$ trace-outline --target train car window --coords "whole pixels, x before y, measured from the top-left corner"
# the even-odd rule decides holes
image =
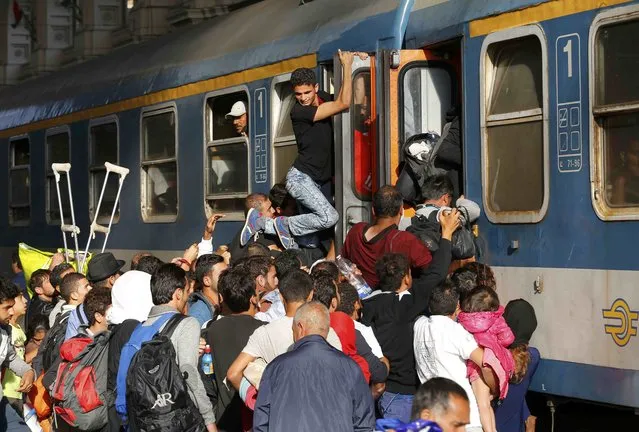
[[[285,182],[286,174],[297,156],[297,146],[292,126],[292,122],[290,116],[290,112],[296,101],[294,95],[289,79],[290,75],[282,77],[285,81],[276,82],[273,87],[273,95],[272,99],[273,107],[273,153],[273,183],[281,183]]]
[[[440,67],[421,66],[417,65],[406,70],[403,76],[402,93],[404,107],[403,112],[403,134],[404,140],[416,134],[430,131],[441,132],[445,122],[445,114],[453,105],[453,83],[451,74],[447,69]]]
[[[10,140],[9,181],[9,223],[12,225],[27,225],[30,220],[30,144],[28,136]]]
[[[369,70],[363,70],[355,75],[353,79],[353,89],[352,100],[350,109],[352,136],[353,165],[352,168],[352,187],[355,194],[360,200],[370,201],[372,198],[372,175],[371,156],[372,148],[371,117],[370,119],[371,108],[370,104],[371,96],[371,75]]]
[[[68,130],[60,131],[53,131],[47,132],[46,139],[46,153],[47,183],[46,217],[47,221],[52,224],[60,222],[60,209],[56,187],[56,180],[51,165],[54,163],[70,163],[70,136]],[[69,198],[67,180],[66,174],[61,174],[59,182],[60,197],[62,204],[63,214],[65,218],[65,223],[71,223],[71,206]]]
[[[177,217],[179,206],[177,156],[177,134],[176,113],[174,108],[168,108],[143,113],[142,122],[142,156],[141,161],[142,181],[141,190],[142,194],[141,201],[143,220],[151,222],[167,222],[174,221]]]
[[[250,192],[249,183],[249,106],[247,93],[243,91],[236,91],[230,93],[220,94],[207,99],[207,133],[205,174],[207,214],[214,213],[224,213],[232,217],[239,218],[243,217],[244,199]]]
[[[90,125],[90,156],[89,167],[90,195],[89,212],[91,220],[95,215],[95,211],[100,197],[106,174],[105,162],[109,162],[114,164],[118,164],[118,126],[116,121],[110,120]],[[117,194],[119,177],[114,174],[110,174],[108,178],[99,212],[98,223],[108,222],[110,218]],[[115,212],[113,222],[116,223],[119,218],[119,204]]]
[[[635,19],[602,26],[597,29],[594,41],[594,99],[593,103],[595,158],[598,167],[596,171],[595,208],[602,219],[636,219],[639,211],[639,82],[636,77],[639,72],[639,56],[636,51],[639,44],[639,20]]]
[[[482,147],[483,159],[484,201],[488,218],[493,222],[508,223],[533,223],[541,220],[547,206],[548,175],[547,170],[547,125],[543,118],[547,95],[546,78],[544,74],[545,50],[539,35],[527,28],[516,29],[523,33],[521,37],[512,34],[505,40],[492,41],[487,38],[484,48],[483,100],[484,108],[482,115],[483,138],[484,142]],[[542,31],[533,25],[533,30]]]

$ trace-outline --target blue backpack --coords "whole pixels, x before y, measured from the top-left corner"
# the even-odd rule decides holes
[[[124,345],[121,353],[116,382],[116,399],[115,404],[116,410],[125,425],[128,419],[126,397],[126,383],[129,367],[134,357],[140,349],[143,343],[152,340],[162,326],[170,320],[176,313],[165,313],[158,318],[152,325],[144,326],[140,323],[134,330],[128,342]]]

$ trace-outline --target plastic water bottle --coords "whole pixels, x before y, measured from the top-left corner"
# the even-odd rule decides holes
[[[355,272],[356,266],[349,260],[338,255],[336,258],[336,263],[340,271],[347,279],[350,284],[355,287],[358,293],[360,298],[364,298],[371,294],[372,290],[366,282],[363,277]]]
[[[205,375],[213,375],[214,373],[213,358],[211,353],[211,349],[209,345],[206,345],[204,353],[202,357],[201,363],[201,367]]]

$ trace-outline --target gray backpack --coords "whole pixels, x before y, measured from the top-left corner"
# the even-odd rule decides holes
[[[87,336],[74,337],[64,342],[60,349],[61,362],[58,368],[56,379],[52,394],[54,414],[62,419],[68,424],[81,430],[95,430],[104,427],[108,420],[108,407],[114,401],[114,397],[107,389],[107,366],[110,332],[106,331],[96,335],[94,339]]]

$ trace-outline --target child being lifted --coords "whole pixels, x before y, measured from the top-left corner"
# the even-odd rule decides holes
[[[284,248],[297,248],[296,238],[308,235],[333,227],[339,219],[339,214],[330,203],[331,197],[330,187],[333,174],[333,131],[331,117],[350,108],[352,93],[352,64],[355,54],[363,60],[368,58],[368,54],[339,51],[339,57],[342,68],[342,84],[337,99],[333,101],[329,94],[320,91],[314,71],[307,68],[296,69],[291,76],[291,82],[296,100],[291,112],[292,125],[298,147],[298,155],[286,176],[286,187],[289,193],[307,212],[291,217],[279,217],[272,219],[262,215],[254,209],[249,210],[240,240],[243,246],[260,231],[269,234],[277,234]]]

